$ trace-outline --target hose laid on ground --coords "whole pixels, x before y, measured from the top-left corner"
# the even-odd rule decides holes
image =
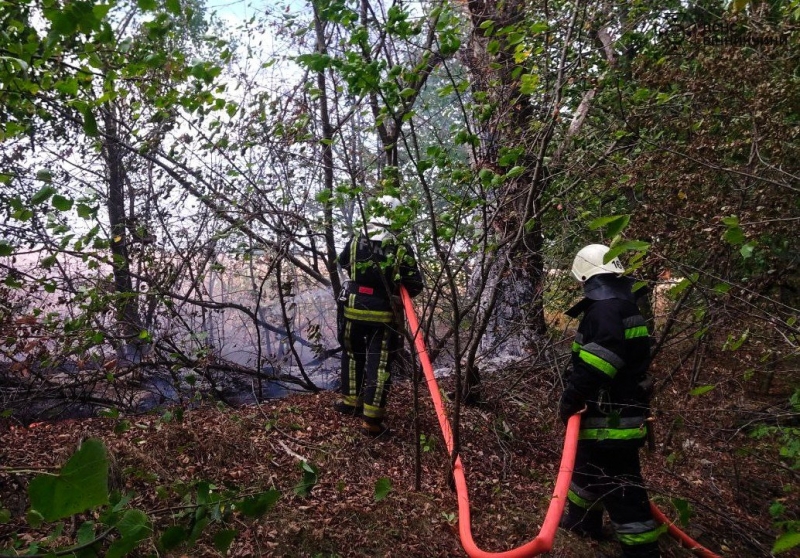
[[[579,415],[574,415],[568,421],[564,448],[553,495],[543,524],[539,534],[534,539],[519,547],[507,551],[496,553],[486,552],[478,548],[472,537],[468,493],[463,466],[460,457],[456,457],[453,472],[456,487],[459,513],[459,531],[462,545],[470,558],[523,558],[537,555],[551,550],[564,507],[574,465],[580,421]],[[406,315],[422,366],[423,370],[449,454],[452,455],[454,447],[451,427],[446,415],[431,363],[420,330],[418,320],[410,297],[405,288],[401,287],[401,293]]]
[[[667,518],[656,505],[651,502],[651,511],[655,520],[667,526],[669,534],[674,538],[680,542],[683,547],[688,549],[701,558],[719,558],[721,557],[705,548],[682,531],[676,527],[674,523]]]
[[[532,540],[523,545],[507,551],[499,552],[487,552],[478,548],[473,539],[471,531],[470,508],[464,470],[460,456],[456,456],[453,468],[453,476],[456,488],[459,514],[459,530],[462,546],[470,558],[525,558],[539,555],[552,549],[553,543],[567,499],[567,494],[574,466],[580,423],[580,417],[577,413],[568,420],[562,457],[552,499],[539,534]],[[454,445],[451,427],[447,417],[428,353],[420,331],[420,327],[412,301],[406,289],[401,286],[400,291],[410,331],[413,338],[449,454],[453,455]],[[721,558],[694,541],[670,522],[652,502],[651,507],[656,520],[668,526],[668,532],[685,546],[703,558]]]

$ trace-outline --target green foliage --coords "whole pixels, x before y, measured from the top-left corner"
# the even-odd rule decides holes
[[[127,508],[128,498],[112,498],[108,491],[108,475],[109,461],[104,444],[100,440],[91,438],[84,441],[59,472],[53,475],[40,475],[31,480],[29,487],[31,507],[27,515],[29,523],[36,528],[41,527],[44,523],[75,516],[91,511],[99,512],[100,526],[104,527],[104,532],[98,532],[94,521],[84,520],[77,531],[77,546],[73,548],[52,548],[59,554],[71,554],[74,550],[101,544],[113,531],[117,535],[106,549],[104,555],[113,558],[117,558],[127,555],[153,534],[149,517],[139,510]],[[57,524],[46,544],[36,543],[29,549],[35,553],[53,542],[64,524]]]
[[[172,488],[182,496],[185,506],[173,519],[176,524],[165,530],[158,539],[158,546],[166,551],[182,547],[192,548],[203,533],[211,527],[219,527],[213,531],[212,537],[216,548],[223,552],[222,548],[227,549],[235,538],[238,531],[226,527],[234,520],[234,514],[239,513],[246,517],[255,518],[260,517],[274,507],[281,495],[277,490],[271,490],[241,497],[234,488],[221,489],[214,484],[204,481],[198,481],[189,485],[180,485]]]
[[[85,440],[57,475],[41,475],[32,480],[29,487],[29,493],[32,509],[39,513],[45,521],[53,521],[86,511],[108,503],[108,459],[104,445],[97,439]]]
[[[117,558],[125,556],[131,552],[143,541],[149,538],[152,534],[152,529],[149,517],[144,513],[135,509],[129,509],[124,512],[114,526],[119,530],[120,538],[114,541],[109,547],[106,552],[107,558]]]
[[[235,505],[245,517],[259,517],[263,515],[268,511],[273,508],[280,497],[280,493],[276,490],[268,490],[268,491],[244,498]]]
[[[618,216],[613,216],[601,217],[594,220],[588,225],[590,230],[595,230],[599,228],[606,227],[607,236],[614,237],[622,232],[627,227],[630,222],[631,215],[620,215]],[[609,260],[613,258],[612,256]]]
[[[673,505],[678,512],[679,516],[679,523],[683,526],[687,526],[691,519],[694,514],[691,504],[687,501],[683,499],[677,498],[673,498],[671,501]]]
[[[31,505],[27,519],[33,527],[41,527],[44,523],[81,515],[90,510],[100,521],[85,520],[78,528],[75,547],[49,549],[56,554],[70,554],[80,548],[98,548],[108,542],[103,555],[112,558],[120,558],[134,552],[139,545],[153,536],[152,521],[145,512],[127,507],[132,497],[109,492],[107,486],[109,461],[104,444],[99,439],[89,439],[84,441],[57,474],[36,476],[29,485]],[[235,513],[251,518],[258,518],[272,509],[280,497],[280,493],[274,489],[241,497],[235,489],[220,490],[214,485],[203,480],[190,484],[173,487],[183,497],[184,505],[173,517],[174,525],[165,530],[158,539],[158,546],[165,551],[183,546],[192,547],[210,525],[219,525],[212,535],[214,547],[224,554],[238,534],[238,530],[226,528]],[[56,539],[64,524],[57,524],[47,544]],[[36,543],[28,551],[35,553],[48,547],[43,543]],[[9,510],[0,510],[0,522],[10,519]]]
[[[778,444],[778,452],[781,458],[788,462],[788,465],[794,470],[800,470],[800,428],[792,426],[775,426],[762,424],[753,429],[751,436],[756,439],[770,439]],[[800,414],[800,389],[797,389],[791,397],[789,401],[791,412],[794,414]]]
[[[768,440],[775,446],[780,457],[794,471],[800,470],[800,428],[792,426],[776,426],[761,424],[752,430],[750,435],[757,440]],[[770,507],[770,511],[776,527],[781,533],[774,544],[772,552],[778,554],[800,546],[800,522],[795,519],[783,519],[788,510],[781,501],[774,501]],[[800,389],[797,389],[789,400],[791,414],[800,415]],[[789,492],[797,491],[797,485],[791,484],[784,488]]]
[[[385,499],[391,490],[392,486],[390,478],[382,477],[376,481],[374,493],[374,500],[377,502]]]
[[[716,386],[712,385],[707,385],[703,386],[700,386],[693,389],[689,392],[691,396],[701,396],[706,394],[715,389]]]
[[[427,436],[424,434],[420,434],[420,445],[422,448],[423,452],[431,452],[435,449],[437,442],[437,438],[432,436]]]
[[[779,536],[772,549],[772,553],[779,554],[800,546],[800,531],[790,531]]]
[[[302,473],[302,480],[295,486],[294,491],[298,496],[305,497],[309,495],[318,482],[318,470],[314,465],[302,460],[300,466]]]

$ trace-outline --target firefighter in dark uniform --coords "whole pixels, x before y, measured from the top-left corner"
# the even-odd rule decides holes
[[[618,258],[603,261],[610,248],[593,243],[580,250],[573,261],[572,274],[583,285],[584,298],[566,313],[571,317],[583,315],[572,349],[572,368],[560,404],[559,416],[565,424],[571,415],[582,411],[578,447],[574,471],[568,495],[567,509],[560,526],[581,535],[598,539],[602,537],[603,511],[607,511],[625,558],[659,558],[658,537],[665,529],[654,521],[641,473],[639,452],[647,437],[647,421],[652,382],[647,374],[650,363],[650,335],[637,303],[637,294],[633,292],[634,280],[622,276],[624,269]]]
[[[370,436],[379,436],[388,430],[384,423],[386,405],[391,383],[391,367],[402,344],[401,329],[403,322],[402,306],[399,302],[399,286],[403,284],[412,298],[423,290],[423,282],[412,247],[397,240],[396,213],[402,208],[399,200],[390,196],[381,196],[369,204],[368,211],[370,215],[365,232],[361,230],[349,240],[338,257],[342,269],[348,271],[350,280],[346,282],[339,300],[343,307],[341,388],[342,398],[334,407],[341,413],[356,415],[361,414],[363,418],[362,431]]]

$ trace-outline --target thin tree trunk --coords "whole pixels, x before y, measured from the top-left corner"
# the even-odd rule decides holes
[[[137,363],[141,358],[142,343],[139,336],[142,330],[138,309],[138,299],[133,287],[130,259],[128,249],[129,241],[126,229],[128,219],[125,208],[125,192],[126,174],[123,158],[123,150],[119,142],[118,130],[113,104],[108,104],[103,111],[105,133],[102,152],[106,165],[108,185],[108,198],[107,207],[111,234],[110,245],[114,282],[116,317],[119,327],[121,341],[117,348],[119,363]]]

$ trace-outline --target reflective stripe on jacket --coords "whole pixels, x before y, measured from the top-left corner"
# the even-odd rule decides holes
[[[589,300],[583,307],[584,314],[572,347],[573,371],[569,378],[564,397],[569,401],[584,402],[587,408],[582,417],[579,440],[642,443],[646,437],[645,419],[648,411],[649,400],[639,385],[645,378],[650,362],[650,337],[645,322],[635,302],[620,298],[610,298],[603,300]]]

